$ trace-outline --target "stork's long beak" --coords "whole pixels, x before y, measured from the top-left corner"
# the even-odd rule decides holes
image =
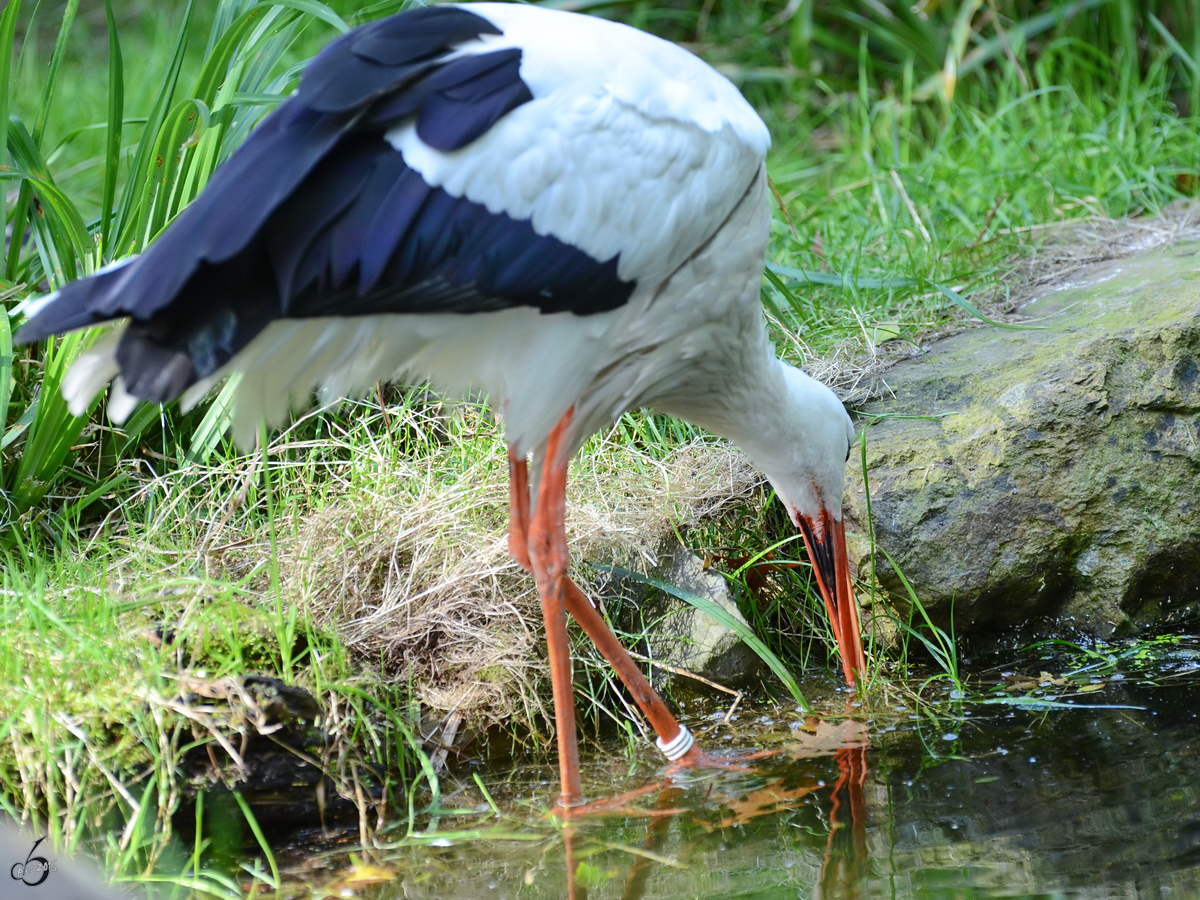
[[[861,631],[858,607],[851,583],[843,520],[836,520],[830,512],[823,510],[817,518],[799,517],[801,529],[838,646],[847,683],[854,686],[866,671],[866,661],[861,639]]]

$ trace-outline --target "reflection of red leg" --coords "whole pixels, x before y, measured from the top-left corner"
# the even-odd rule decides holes
[[[663,701],[658,696],[595,608],[569,577],[564,576],[565,606],[616,672],[660,738],[666,743],[674,739],[680,734],[680,726]],[[509,448],[510,497],[509,552],[526,570],[532,570],[529,555],[529,517],[528,474],[526,460],[518,458]],[[702,758],[700,749],[694,745],[677,763],[684,765],[698,764]]]
[[[861,884],[865,876],[867,854],[865,793],[866,767],[866,746],[840,748],[836,753],[839,775],[831,794],[830,829],[822,871],[822,896],[854,898],[860,896]],[[848,810],[850,817],[849,841],[846,840],[845,824],[838,818]]]
[[[567,878],[567,900],[586,900],[586,888],[577,884],[576,879],[577,865],[574,858],[574,833],[569,823],[563,831],[565,859]]]
[[[866,840],[866,824],[865,787],[867,772],[866,755],[867,747],[849,748],[846,752],[849,758],[851,770],[849,784],[854,845],[857,858],[864,863],[867,851]]]
[[[569,459],[563,441],[571,420],[569,411],[550,434],[546,447],[537,502],[528,530],[528,553],[542,603],[554,700],[559,756],[561,805],[567,807],[578,805],[582,800],[580,785],[571,664],[566,628],[565,585],[568,559],[565,535],[565,493]]]
[[[670,823],[677,805],[684,795],[684,791],[677,788],[670,788],[659,793],[657,806],[661,814],[655,817],[648,826],[644,849],[655,854],[660,851],[669,831]],[[640,900],[644,896],[651,868],[651,859],[646,856],[640,856],[633,862],[621,900]]]
[[[831,792],[830,831],[827,842],[826,863],[830,861],[835,835],[842,825],[839,821],[839,814],[843,796],[848,780],[848,770],[844,758],[845,750],[838,750],[835,755],[839,771],[839,775]]]

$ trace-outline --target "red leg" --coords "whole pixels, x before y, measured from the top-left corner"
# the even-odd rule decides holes
[[[680,726],[666,705],[656,693],[586,596],[570,578],[564,578],[566,608],[581,626],[616,672],[660,738],[665,742],[673,741],[680,733]],[[528,478],[526,461],[517,457],[509,448],[510,502],[509,552],[523,567],[530,569],[528,554]],[[701,752],[694,746],[678,762],[684,764],[699,762]]]
[[[574,582],[568,579],[566,583],[566,607],[612,667],[631,694],[636,703],[664,744],[668,744],[680,736],[682,729],[666,705],[654,690],[598,612]],[[675,760],[676,764],[693,765],[702,763],[702,752],[694,742],[684,755]]]
[[[564,576],[565,606],[616,672],[661,740],[668,744],[680,736],[681,727],[666,705],[656,693],[587,597],[569,577]],[[509,448],[510,500],[509,552],[526,570],[532,570],[529,558],[529,507],[527,461],[519,457]],[[685,755],[676,760],[679,765],[695,765],[702,761],[701,751],[694,744]]]
[[[533,572],[528,549],[529,507],[528,472],[526,458],[518,458],[510,445],[508,449],[510,501],[510,515],[508,544],[509,554],[527,571]]]
[[[569,411],[550,434],[545,451],[537,502],[528,530],[529,559],[536,579],[546,627],[548,652],[554,700],[559,756],[561,805],[568,808],[582,803],[579,773],[570,652],[567,639],[565,602],[568,558],[565,534],[565,493],[569,459],[562,441],[572,418]]]

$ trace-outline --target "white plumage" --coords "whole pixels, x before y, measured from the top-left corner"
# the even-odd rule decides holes
[[[411,121],[388,133],[387,138],[429,183],[519,219],[531,219],[537,232],[552,234],[602,260],[620,254],[619,276],[657,285],[691,255],[734,208],[762,165],[771,142],[766,126],[731,83],[690,53],[661,39],[603,20],[516,4],[484,3],[464,7],[481,14],[505,30],[502,36],[487,35],[459,52],[483,52],[510,46],[522,47],[521,75],[535,99],[510,113],[472,146],[450,153],[436,151],[420,140]]]

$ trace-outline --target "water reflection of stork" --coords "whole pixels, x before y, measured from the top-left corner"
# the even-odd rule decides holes
[[[695,852],[706,836],[722,836],[732,830],[742,830],[764,817],[776,817],[815,803],[822,810],[829,827],[812,896],[824,900],[853,900],[861,896],[868,869],[866,782],[869,738],[866,724],[850,719],[838,723],[811,718],[796,732],[797,738],[778,750],[756,754],[763,765],[756,771],[744,758],[732,757],[728,777],[709,782],[702,791],[685,776],[668,777],[615,798],[590,805],[590,816],[642,817],[648,820],[643,845],[633,851],[635,858],[624,876],[623,900],[642,900],[656,881],[661,895],[664,880],[672,877],[666,865],[695,868]],[[567,896],[581,900],[588,896],[578,879],[576,859],[594,852],[597,847],[586,830],[577,833],[568,825],[563,833],[567,868]],[[839,773],[831,785],[813,775],[795,772],[794,763],[832,755]],[[676,820],[684,824],[678,829],[678,846],[667,848],[672,824]],[[696,890],[697,881],[689,881],[689,890]]]
[[[362,393],[382,379],[428,378],[452,391],[481,386],[504,416],[510,459],[512,555],[535,576],[544,612],[555,706],[563,806],[581,803],[566,617],[569,611],[612,664],[653,726],[669,760],[699,765],[705,757],[650,687],[598,613],[567,575],[564,505],[569,460],[585,439],[630,408],[649,407],[684,418],[739,444],[772,483],[804,537],[850,682],[865,668],[842,525],[843,471],[854,432],[834,393],[773,355],[759,300],[770,217],[766,171],[767,128],[731,83],[691,54],[671,44],[609,21],[529,6],[485,4],[417,9],[369,24],[338,38],[312,61],[291,95],[215,173],[207,187],[141,255],[68,285],[44,303],[18,336],[25,343],[77,328],[114,323],[72,367],[63,391],[77,414],[111,381],[108,414],[120,422],[143,400],[194,405],[219,381],[237,373],[234,436],[248,444],[262,420],[278,425],[317,389],[330,398]]]

